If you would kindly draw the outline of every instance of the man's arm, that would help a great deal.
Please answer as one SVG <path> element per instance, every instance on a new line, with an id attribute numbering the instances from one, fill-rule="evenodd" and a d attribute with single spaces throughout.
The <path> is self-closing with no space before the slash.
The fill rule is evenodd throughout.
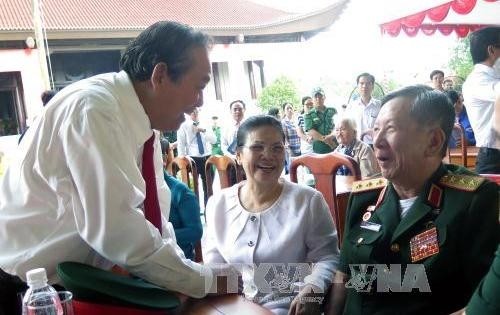
<path id="1" fill-rule="evenodd" d="M 129 142 L 133 139 L 129 131 L 117 120 L 115 112 L 102 110 L 98 111 L 95 107 L 75 117 L 61 128 L 60 133 L 68 167 L 72 177 L 68 179 L 75 186 L 76 194 L 72 200 L 76 225 L 79 235 L 94 250 L 108 260 L 149 281 L 165 288 L 195 297 L 203 297 L 206 293 L 206 287 L 212 286 L 212 273 L 210 269 L 182 258 L 178 254 L 179 249 L 175 242 L 175 237 L 169 234 L 169 229 L 164 229 L 163 239 L 156 227 L 145 219 L 143 212 L 138 206 L 142 204 L 145 194 L 145 185 L 136 159 L 137 153 L 135 146 Z M 169 190 L 163 190 L 167 195 Z"/>
<path id="2" fill-rule="evenodd" d="M 184 127 L 184 125 L 181 125 L 181 126 L 177 132 L 177 146 L 178 154 L 179 156 L 183 156 L 188 155 L 188 148 L 189 144 L 188 137 L 187 133 Z"/>

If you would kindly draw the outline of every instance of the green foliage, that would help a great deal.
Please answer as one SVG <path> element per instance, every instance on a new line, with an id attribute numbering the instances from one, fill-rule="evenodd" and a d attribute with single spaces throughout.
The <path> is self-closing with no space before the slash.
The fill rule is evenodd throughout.
<path id="1" fill-rule="evenodd" d="M 301 108 L 300 101 L 295 83 L 292 80 L 285 76 L 280 76 L 269 85 L 264 88 L 258 98 L 258 106 L 264 111 L 262 112 L 266 112 L 272 107 L 279 107 L 281 110 L 281 105 L 286 102 L 291 102 L 295 109 Z"/>
<path id="2" fill-rule="evenodd" d="M 469 37 L 457 40 L 457 45 L 452 49 L 450 59 L 448 64 L 450 69 L 454 72 L 456 76 L 465 79 L 473 69 L 473 65 L 469 50 L 470 48 L 470 41 Z"/>

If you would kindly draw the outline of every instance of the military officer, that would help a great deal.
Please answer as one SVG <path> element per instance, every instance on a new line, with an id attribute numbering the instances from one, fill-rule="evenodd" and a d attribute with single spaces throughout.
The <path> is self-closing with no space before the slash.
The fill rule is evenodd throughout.
<path id="1" fill-rule="evenodd" d="M 333 118 L 338 112 L 332 107 L 326 107 L 324 103 L 325 99 L 325 94 L 323 89 L 319 87 L 312 90 L 312 96 L 314 100 L 314 108 L 304 115 L 304 119 L 305 129 L 308 136 L 312 137 L 313 141 L 313 153 L 328 153 L 333 151 L 337 147 L 336 136 L 335 138 Z"/>
<path id="2" fill-rule="evenodd" d="M 453 107 L 444 94 L 423 86 L 410 86 L 394 92 L 385 97 L 382 108 L 374 126 L 374 142 L 375 154 L 381 168 L 383 178 L 355 182 L 349 204 L 338 272 L 327 307 L 327 314 L 449 314 L 464 307 L 481 279 L 487 271 L 499 240 L 498 217 L 498 192 L 496 184 L 476 175 L 461 167 L 441 164 L 453 124 Z"/>

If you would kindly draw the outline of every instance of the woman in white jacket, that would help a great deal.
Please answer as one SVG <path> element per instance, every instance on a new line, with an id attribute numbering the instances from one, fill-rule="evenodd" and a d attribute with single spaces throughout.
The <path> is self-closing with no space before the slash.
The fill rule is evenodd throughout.
<path id="1" fill-rule="evenodd" d="M 247 180 L 223 190 L 209 200 L 206 208 L 207 220 L 207 237 L 204 252 L 204 261 L 208 263 L 231 263 L 249 266 L 243 273 L 245 284 L 244 293 L 250 298 L 268 308 L 275 314 L 308 314 L 319 314 L 321 301 L 324 293 L 330 284 L 338 262 L 338 243 L 337 234 L 327 205 L 321 193 L 311 188 L 294 184 L 280 177 L 283 170 L 285 157 L 285 141 L 281 123 L 271 116 L 253 116 L 244 121 L 237 132 L 237 142 L 236 159 L 245 171 Z"/>

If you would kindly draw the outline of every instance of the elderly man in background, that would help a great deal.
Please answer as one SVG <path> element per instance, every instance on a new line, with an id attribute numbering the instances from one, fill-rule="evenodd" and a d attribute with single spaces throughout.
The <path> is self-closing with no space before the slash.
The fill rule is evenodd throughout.
<path id="1" fill-rule="evenodd" d="M 336 137 L 339 145 L 334 152 L 341 153 L 350 156 L 357 162 L 360 167 L 362 178 L 370 177 L 380 172 L 380 168 L 379 167 L 373 151 L 370 146 L 356 138 L 357 131 L 356 130 L 356 124 L 352 118 L 344 117 L 337 122 L 335 129 Z M 337 171 L 337 175 L 352 175 L 347 167 L 343 166 Z"/>
<path id="2" fill-rule="evenodd" d="M 467 107 L 469 119 L 476 138 L 476 146 L 480 148 L 477 156 L 476 165 L 476 172 L 480 174 L 485 173 L 496 174 L 500 174 L 500 146 L 498 145 L 497 136 L 493 128 L 494 112 L 494 106 L 495 100 L 500 94 L 500 73 L 493 67 L 500 62 L 500 27 L 488 27 L 478 30 L 470 35 L 470 51 L 474 65 L 473 71 L 469 74 L 462 88 L 465 103 Z"/>
<path id="3" fill-rule="evenodd" d="M 425 86 L 409 86 L 386 96 L 382 102 L 383 106 L 374 126 L 374 148 L 383 178 L 361 181 L 353 184 L 352 196 L 349 201 L 339 269 L 329 302 L 328 314 L 449 314 L 464 307 L 481 279 L 487 272 L 499 241 L 498 210 L 498 186 L 460 166 L 442 164 L 454 121 L 454 110 L 446 95 Z"/>
<path id="4" fill-rule="evenodd" d="M 381 101 L 371 96 L 374 89 L 375 81 L 375 77 L 368 73 L 362 73 L 356 78 L 357 87 L 360 97 L 348 105 L 346 111 L 353 118 L 358 128 L 358 139 L 371 146 L 373 145 L 372 131 L 373 125 L 380 111 L 381 105 Z"/>

